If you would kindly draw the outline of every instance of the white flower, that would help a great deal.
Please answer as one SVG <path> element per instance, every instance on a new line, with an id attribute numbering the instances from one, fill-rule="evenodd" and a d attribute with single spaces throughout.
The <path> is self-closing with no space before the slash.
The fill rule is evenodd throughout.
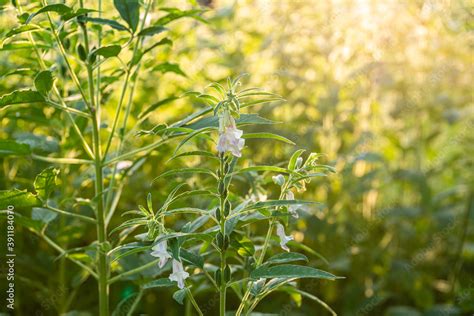
<path id="1" fill-rule="evenodd" d="M 294 239 L 293 238 L 292 236 L 286 236 L 285 233 L 283 225 L 279 223 L 277 223 L 276 232 L 278 236 L 280 239 L 280 245 L 282 249 L 288 252 L 290 251 L 290 250 L 286 244 L 290 241 Z"/>
<path id="2" fill-rule="evenodd" d="M 217 149 L 220 153 L 230 151 L 233 155 L 237 157 L 241 157 L 241 150 L 244 148 L 245 140 L 241 138 L 243 131 L 236 128 L 236 124 L 234 118 L 227 112 L 229 111 L 225 111 L 219 118 L 219 137 Z"/>
<path id="3" fill-rule="evenodd" d="M 299 216 L 297 212 L 297 210 L 300 208 L 298 207 L 300 206 L 292 204 L 294 205 L 288 205 L 288 210 L 290 213 L 294 218 L 298 218 Z M 288 190 L 286 194 L 286 199 L 289 200 L 293 200 L 295 199 L 294 194 L 291 190 Z"/>
<path id="4" fill-rule="evenodd" d="M 282 186 L 285 182 L 285 179 L 283 175 L 279 174 L 277 175 L 272 177 L 273 182 L 278 185 Z"/>
<path id="5" fill-rule="evenodd" d="M 176 281 L 178 285 L 179 288 L 182 289 L 185 287 L 184 280 L 189 277 L 189 273 L 186 272 L 181 262 L 174 259 L 173 260 L 172 266 L 173 270 L 173 273 L 168 277 L 172 281 Z"/>
<path id="6" fill-rule="evenodd" d="M 126 160 L 125 161 L 121 161 L 117 163 L 117 170 L 121 170 L 126 169 L 132 166 L 134 162 Z"/>
<path id="7" fill-rule="evenodd" d="M 160 268 L 164 268 L 163 267 L 171 256 L 170 255 L 167 251 L 167 241 L 165 240 L 153 246 L 152 249 L 151 255 L 155 257 L 160 258 L 159 264 L 158 264 Z"/>

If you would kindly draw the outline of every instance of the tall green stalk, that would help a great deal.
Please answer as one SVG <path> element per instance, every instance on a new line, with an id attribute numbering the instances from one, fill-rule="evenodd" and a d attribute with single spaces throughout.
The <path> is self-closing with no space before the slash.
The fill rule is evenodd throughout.
<path id="1" fill-rule="evenodd" d="M 109 292 L 108 279 L 108 265 L 106 252 L 105 248 L 107 241 L 105 222 L 104 199 L 102 195 L 104 190 L 103 181 L 103 167 L 101 147 L 100 128 L 100 110 L 98 104 L 95 103 L 95 94 L 92 62 L 88 58 L 86 65 L 88 77 L 89 98 L 91 115 L 92 114 L 94 159 L 95 175 L 94 188 L 95 186 L 95 197 L 97 201 L 96 211 L 98 247 L 98 279 L 99 301 L 99 315 L 104 316 L 109 315 L 109 309 L 108 296 Z M 89 52 L 89 46 L 88 33 L 85 24 L 80 24 L 83 31 L 84 39 L 85 52 Z"/>
<path id="2" fill-rule="evenodd" d="M 226 297 L 227 283 L 230 278 L 230 271 L 226 261 L 226 253 L 229 243 L 229 239 L 226 233 L 225 228 L 226 218 L 229 214 L 230 209 L 230 205 L 227 201 L 228 189 L 228 183 L 226 183 L 226 174 L 228 170 L 228 164 L 225 160 L 224 154 L 220 154 L 220 163 L 218 175 L 219 175 L 218 185 L 219 197 L 219 208 L 216 215 L 220 226 L 220 232 L 217 234 L 216 239 L 217 244 L 220 249 L 220 269 L 217 273 L 216 277 L 219 288 L 220 296 L 219 315 L 224 316 L 226 309 Z"/>

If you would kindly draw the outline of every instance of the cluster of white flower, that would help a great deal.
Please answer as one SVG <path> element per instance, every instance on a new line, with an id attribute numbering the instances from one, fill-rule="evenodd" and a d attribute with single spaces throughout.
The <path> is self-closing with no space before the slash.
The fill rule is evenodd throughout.
<path id="1" fill-rule="evenodd" d="M 230 152 L 237 157 L 241 157 L 241 151 L 243 148 L 246 141 L 240 137 L 244 134 L 242 130 L 237 129 L 235 120 L 231 115 L 228 110 L 224 110 L 219 116 L 219 138 L 218 142 L 217 147 L 218 152 L 222 153 L 226 152 Z"/>
<path id="2" fill-rule="evenodd" d="M 185 279 L 189 277 L 189 273 L 186 272 L 181 262 L 177 260 L 173 259 L 172 266 L 172 274 L 170 274 L 169 279 L 177 282 L 179 288 L 182 289 L 185 287 L 185 282 L 184 284 Z M 151 255 L 155 257 L 160 259 L 158 264 L 159 268 L 163 268 L 166 263 L 171 257 L 167 250 L 167 244 L 166 240 L 159 243 L 152 247 Z"/>

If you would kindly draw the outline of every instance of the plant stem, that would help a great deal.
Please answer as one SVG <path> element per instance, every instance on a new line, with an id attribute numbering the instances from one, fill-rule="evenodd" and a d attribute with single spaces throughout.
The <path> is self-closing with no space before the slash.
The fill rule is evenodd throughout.
<path id="1" fill-rule="evenodd" d="M 108 262 L 105 248 L 107 243 L 105 221 L 104 204 L 103 191 L 104 191 L 102 158 L 100 134 L 100 108 L 95 104 L 93 70 L 91 60 L 88 59 L 86 65 L 88 77 L 90 108 L 92 114 L 94 155 L 95 161 L 95 198 L 97 199 L 96 216 L 97 223 L 98 251 L 98 274 L 99 280 L 98 284 L 99 296 L 99 314 L 102 316 L 109 316 L 109 307 L 108 296 L 109 292 L 108 279 Z M 84 39 L 85 52 L 89 52 L 89 46 L 88 33 L 85 24 L 80 24 L 83 31 Z"/>
<path id="2" fill-rule="evenodd" d="M 220 194 L 219 200 L 220 204 L 220 232 L 223 236 L 222 243 L 223 244 L 220 250 L 220 296 L 219 315 L 224 316 L 226 309 L 226 297 L 227 281 L 225 276 L 226 262 L 226 251 L 227 247 L 225 242 L 226 238 L 225 223 L 226 222 L 225 209 L 226 193 L 224 196 L 221 191 Z M 227 192 L 228 189 L 225 184 L 225 158 L 224 154 L 220 154 L 220 164 L 219 168 L 220 172 L 220 178 L 218 184 L 219 187 L 224 185 L 224 192 Z"/>
<path id="3" fill-rule="evenodd" d="M 127 316 L 131 316 L 135 310 L 143 295 L 143 289 L 141 289 L 137 295 L 137 296 L 134 301 L 132 305 L 127 313 Z"/>
<path id="4" fill-rule="evenodd" d="M 39 234 L 50 246 L 57 250 L 60 254 L 60 255 L 64 255 L 67 258 L 72 262 L 76 264 L 91 274 L 93 277 L 98 278 L 97 274 L 89 267 L 81 262 L 72 258 L 68 256 L 67 251 L 57 244 L 46 235 L 43 233 L 44 234 Z"/>
<path id="5" fill-rule="evenodd" d="M 77 218 L 90 223 L 96 224 L 96 220 L 93 218 L 79 214 L 72 213 L 62 210 L 46 205 L 44 208 L 60 214 Z"/>
<path id="6" fill-rule="evenodd" d="M 189 288 L 186 288 L 186 293 L 188 297 L 188 298 L 196 310 L 199 315 L 202 316 L 203 316 L 203 314 L 197 303 L 194 298 Z"/>
<path id="7" fill-rule="evenodd" d="M 158 263 L 160 259 L 156 259 L 152 261 L 151 261 L 148 263 L 131 270 L 129 270 L 116 276 L 109 279 L 107 283 L 111 284 L 125 277 L 142 271 L 154 266 Z"/>

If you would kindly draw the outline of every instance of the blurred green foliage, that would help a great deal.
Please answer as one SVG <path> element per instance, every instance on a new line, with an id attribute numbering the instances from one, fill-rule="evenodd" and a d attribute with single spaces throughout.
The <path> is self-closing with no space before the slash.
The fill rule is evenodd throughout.
<path id="1" fill-rule="evenodd" d="M 307 188 L 305 198 L 325 202 L 325 209 L 309 209 L 294 223 L 296 240 L 320 253 L 328 262 L 313 256 L 311 264 L 347 278 L 336 282 L 315 280 L 301 281 L 301 288 L 321 298 L 342 315 L 465 315 L 474 313 L 474 178 L 474 111 L 472 95 L 472 2 L 460 0 L 371 1 L 365 0 L 316 1 L 222 0 L 207 2 L 206 23 L 190 19 L 172 25 L 169 30 L 173 46 L 161 46 L 145 59 L 135 91 L 125 147 L 130 148 L 152 143 L 156 136 L 136 137 L 135 132 L 185 117 L 204 105 L 191 98 L 177 98 L 188 90 L 201 90 L 207 83 L 248 72 L 249 86 L 259 86 L 283 96 L 287 101 L 261 106 L 260 115 L 284 123 L 270 127 L 309 151 L 325 153 L 325 163 L 336 166 L 338 173 L 317 181 Z M 76 310 L 67 315 L 94 314 L 97 302 L 96 284 L 75 266 L 62 258 L 46 243 L 22 227 L 17 228 L 17 315 L 51 315 Z M 36 154 L 77 157 L 75 150 L 78 140 L 53 108 L 38 107 L 10 107 L 0 112 L 0 138 L 30 144 Z M 172 156 L 176 142 L 155 149 L 133 173 L 124 186 L 116 215 L 109 226 L 114 228 L 122 221 L 119 214 L 145 203 L 147 192 L 151 191 L 156 204 L 165 198 L 176 181 L 151 183 L 154 178 L 167 169 L 201 164 L 199 159 L 166 161 Z M 33 87 L 38 65 L 32 49 L 17 49 L 27 36 L 19 35 L 4 41 L 0 51 L 0 90 L 2 95 L 17 89 Z M 0 156 L 2 163 L 0 189 L 33 189 L 33 179 L 50 163 L 24 158 Z M 64 248 L 88 247 L 95 238 L 94 226 L 59 216 L 48 225 L 48 234 Z M 60 188 L 52 195 L 72 197 L 59 202 L 72 208 L 71 198 L 92 193 L 92 168 L 67 164 L 59 175 Z M 258 311 L 287 315 L 323 315 L 327 312 L 318 305 L 297 295 L 275 294 L 272 299 L 262 302 Z M 272 142 L 259 143 L 248 140 L 245 151 L 255 164 L 277 164 L 286 160 L 296 148 Z M 152 315 L 182 315 L 185 309 L 174 302 L 168 290 L 147 291 L 137 312 Z M 117 76 L 104 77 L 102 95 L 104 128 L 110 123 L 118 100 L 122 74 L 118 71 Z M 73 86 L 67 79 L 66 66 L 48 52 L 48 33 L 32 32 L 33 36 L 45 51 L 43 59 L 59 64 L 55 70 L 56 80 L 67 84 L 61 93 L 74 101 Z M 1 7 L 1 34 L 5 35 L 17 25 L 16 13 L 8 2 Z M 110 291 L 113 305 L 135 292 L 134 282 L 114 283 Z M 103 43 L 123 45 L 127 39 L 114 29 L 103 25 Z M 70 24 L 65 33 L 66 48 L 73 54 L 77 48 L 78 31 Z M 205 293 L 197 297 L 211 316 L 217 313 L 217 299 Z M 158 3 L 152 9 L 151 19 L 162 17 L 157 7 L 174 6 L 189 10 L 191 4 L 186 1 Z M 167 97 L 173 102 L 159 104 L 144 121 L 139 116 L 143 110 Z M 104 1 L 104 17 L 118 18 L 111 3 Z M 87 76 L 78 59 L 73 61 L 81 79 Z M 91 208 L 81 204 L 75 209 L 86 215 L 93 216 Z M 178 217 L 170 226 L 181 227 L 190 218 Z M 114 60 L 102 66 L 110 73 L 120 62 Z M 38 2 L 26 1 L 24 10 L 41 7 Z M 185 181 L 194 188 L 200 182 L 192 176 Z M 157 43 L 159 36 L 145 39 L 146 46 Z M 91 260 L 86 255 L 78 254 L 76 260 Z M 244 195 L 250 188 L 242 184 L 239 188 Z M 239 302 L 230 298 L 230 307 L 234 309 Z"/>

